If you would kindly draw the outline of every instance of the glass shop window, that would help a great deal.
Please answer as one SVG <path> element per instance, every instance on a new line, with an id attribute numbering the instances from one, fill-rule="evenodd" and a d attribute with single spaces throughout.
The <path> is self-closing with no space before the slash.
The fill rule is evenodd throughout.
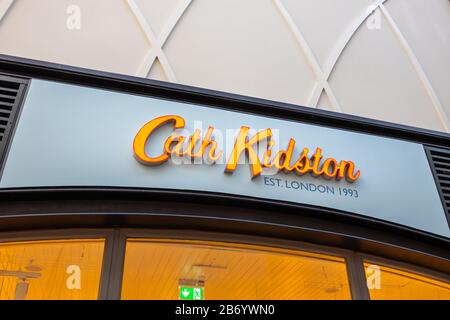
<path id="1" fill-rule="evenodd" d="M 0 300 L 30 300 L 37 299 L 41 300 L 54 299 L 62 300 L 97 299 L 98 294 L 104 246 L 104 240 L 83 240 L 35 241 L 4 243 L 0 243 Z"/>
<path id="2" fill-rule="evenodd" d="M 379 265 L 375 263 L 364 263 L 368 289 L 372 300 L 450 300 L 450 282 L 435 279 L 408 271 L 401 270 L 394 268 Z"/>
<path id="3" fill-rule="evenodd" d="M 276 248 L 212 242 L 130 239 L 127 240 L 122 288 L 122 299 L 161 299 L 180 300 L 253 299 L 351 299 L 345 261 L 343 258 L 300 251 L 275 249 Z"/>

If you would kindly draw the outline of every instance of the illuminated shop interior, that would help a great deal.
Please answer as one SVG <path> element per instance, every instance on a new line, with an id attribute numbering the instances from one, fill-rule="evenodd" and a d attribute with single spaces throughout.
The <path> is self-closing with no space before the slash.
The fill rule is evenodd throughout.
<path id="1" fill-rule="evenodd" d="M 125 240 L 124 264 L 122 278 L 110 280 L 121 282 L 121 299 L 179 299 L 179 287 L 184 285 L 202 288 L 202 299 L 209 300 L 225 299 L 240 300 L 271 300 L 284 299 L 288 300 L 307 299 L 342 300 L 352 299 L 352 296 L 346 252 L 331 250 L 327 254 L 325 248 L 304 250 L 224 242 L 146 238 L 129 238 Z M 101 284 L 102 272 L 104 268 L 105 238 L 43 240 L 4 242 L 0 243 L 0 299 L 14 300 L 53 299 L 98 299 Z M 414 270 L 385 265 L 367 258 L 364 262 L 371 299 L 450 299 L 450 282 Z M 374 271 L 379 271 L 378 279 L 373 280 Z"/>

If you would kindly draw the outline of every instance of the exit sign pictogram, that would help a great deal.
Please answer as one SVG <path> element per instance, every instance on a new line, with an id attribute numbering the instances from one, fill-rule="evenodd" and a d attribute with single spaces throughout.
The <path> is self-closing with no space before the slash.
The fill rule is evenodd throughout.
<path id="1" fill-rule="evenodd" d="M 204 300 L 204 289 L 201 287 L 192 287 L 180 286 L 179 289 L 179 299 L 182 300 Z"/>

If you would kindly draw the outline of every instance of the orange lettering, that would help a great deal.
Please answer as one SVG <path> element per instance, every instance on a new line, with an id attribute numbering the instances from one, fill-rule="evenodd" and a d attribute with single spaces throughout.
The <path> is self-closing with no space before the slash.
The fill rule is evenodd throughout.
<path id="1" fill-rule="evenodd" d="M 158 128 L 166 124 L 170 123 L 174 123 L 174 129 L 182 128 L 185 126 L 185 122 L 183 118 L 179 116 L 173 115 L 169 115 L 165 116 L 162 116 L 154 119 L 145 124 L 139 131 L 135 137 L 133 144 L 133 150 L 136 158 L 142 163 L 148 165 L 158 165 L 166 162 L 169 158 L 168 152 L 166 150 L 160 155 L 156 157 L 150 157 L 146 154 L 145 150 L 145 146 L 151 134 Z"/>
<path id="2" fill-rule="evenodd" d="M 344 178 L 349 182 L 353 182 L 360 178 L 360 170 L 356 170 L 355 164 L 351 161 L 343 160 L 339 162 L 334 158 L 323 158 L 321 147 L 316 149 L 314 154 L 309 158 L 309 148 L 304 148 L 295 163 L 291 165 L 296 142 L 292 137 L 289 141 L 286 150 L 279 150 L 272 159 L 272 152 L 275 142 L 271 141 L 272 133 L 270 128 L 259 131 L 252 137 L 248 136 L 250 128 L 246 126 L 242 126 L 235 141 L 233 149 L 225 167 L 225 172 L 232 173 L 236 170 L 239 159 L 244 152 L 248 158 L 252 178 L 259 176 L 262 171 L 262 166 L 269 168 L 274 167 L 278 170 L 287 173 L 294 172 L 300 175 L 310 173 L 315 176 L 322 176 L 327 179 L 333 179 L 340 180 Z M 185 128 L 185 119 L 176 115 L 168 115 L 153 119 L 142 127 L 137 134 L 133 142 L 133 150 L 136 158 L 141 162 L 147 165 L 157 165 L 166 162 L 171 155 L 188 156 L 192 159 L 200 159 L 205 156 L 214 163 L 222 156 L 222 151 L 218 149 L 217 142 L 212 138 L 214 127 L 209 126 L 202 140 L 200 129 L 196 129 L 192 135 L 188 137 L 173 133 L 166 140 L 164 144 L 164 152 L 158 156 L 152 158 L 145 153 L 145 146 L 149 138 L 156 129 L 167 124 L 172 124 L 174 129 Z M 255 145 L 265 140 L 267 141 L 267 149 L 264 154 L 262 164 L 255 149 Z"/>
<path id="3" fill-rule="evenodd" d="M 341 161 L 337 173 L 337 179 L 339 180 L 343 178 L 345 178 L 348 182 L 352 182 L 356 181 L 359 177 L 360 176 L 360 172 L 358 169 L 355 174 L 354 172 L 355 168 L 355 164 L 351 161 Z"/>
<path id="4" fill-rule="evenodd" d="M 251 170 L 251 174 L 252 178 L 261 175 L 262 167 L 256 151 L 253 149 L 253 145 L 263 140 L 271 137 L 272 133 L 270 129 L 262 130 L 255 134 L 252 138 L 248 139 L 248 132 L 250 128 L 245 126 L 242 126 L 237 137 L 234 145 L 233 150 L 227 163 L 225 168 L 225 172 L 230 173 L 235 172 L 240 156 L 242 152 L 246 152 L 248 156 Z"/>

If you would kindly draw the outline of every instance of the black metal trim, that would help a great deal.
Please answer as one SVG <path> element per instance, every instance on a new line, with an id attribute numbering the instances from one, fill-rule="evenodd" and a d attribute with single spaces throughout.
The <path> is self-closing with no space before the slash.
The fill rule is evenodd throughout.
<path id="1" fill-rule="evenodd" d="M 31 230 L 58 228 L 91 228 L 95 227 L 118 228 L 172 228 L 182 230 L 212 231 L 260 236 L 283 239 L 288 239 L 344 248 L 351 250 L 382 256 L 392 259 L 410 259 L 405 262 L 416 264 L 450 273 L 450 239 L 398 226 L 374 219 L 359 217 L 327 208 L 321 208 L 303 205 L 296 205 L 231 196 L 168 190 L 136 190 L 132 189 L 118 190 L 108 188 L 95 190 L 96 189 L 72 189 L 60 190 L 56 189 L 38 190 L 9 190 L 0 192 L 0 231 Z"/>
<path id="2" fill-rule="evenodd" d="M 278 211 L 282 210 L 307 213 L 314 215 L 320 214 L 324 218 L 343 221 L 343 222 L 373 227 L 377 226 L 397 234 L 401 233 L 420 238 L 447 242 L 450 246 L 450 238 L 431 233 L 399 224 L 351 212 L 331 208 L 299 203 L 277 200 L 273 200 L 240 195 L 215 192 L 186 190 L 147 188 L 125 187 L 106 187 L 81 186 L 77 187 L 44 187 L 4 188 L 0 189 L 0 218 L 6 211 L 1 209 L 3 200 L 17 200 L 21 201 L 36 200 L 84 199 L 89 200 L 101 199 L 110 200 L 150 200 L 180 202 L 187 202 L 218 205 L 226 207 L 239 207 L 255 209 L 263 209 L 272 208 Z"/>
<path id="3" fill-rule="evenodd" d="M 122 234 L 120 229 L 116 229 L 114 232 L 114 236 L 113 253 L 111 261 L 111 266 L 108 283 L 109 285 L 106 300 L 120 300 L 122 289 L 122 283 L 124 267 L 125 260 L 126 240 L 125 236 Z"/>
<path id="4" fill-rule="evenodd" d="M 111 271 L 115 262 L 114 258 L 115 256 L 115 244 L 116 242 L 115 231 L 107 229 L 103 231 L 106 236 L 105 241 L 102 260 L 102 266 L 100 278 L 100 283 L 98 293 L 98 300 L 107 300 L 108 298 L 109 289 L 111 282 Z"/>
<path id="5" fill-rule="evenodd" d="M 352 296 L 354 300 L 370 300 L 370 296 L 367 284 L 365 273 L 363 260 L 360 255 L 355 252 L 346 259 L 348 277 L 351 288 Z"/>
<path id="6" fill-rule="evenodd" d="M 410 141 L 440 146 L 450 146 L 450 134 L 446 133 L 376 120 L 345 114 L 305 107 L 292 104 L 239 95 L 177 84 L 123 75 L 40 61 L 5 55 L 0 55 L 0 73 L 6 73 L 26 77 L 43 79 L 99 88 L 116 91 L 185 102 L 217 108 L 267 116 L 340 129 Z"/>

